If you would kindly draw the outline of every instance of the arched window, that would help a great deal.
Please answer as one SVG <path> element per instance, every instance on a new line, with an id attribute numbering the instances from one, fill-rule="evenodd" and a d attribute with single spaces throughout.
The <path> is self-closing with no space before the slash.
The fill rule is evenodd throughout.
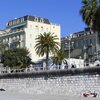
<path id="1" fill-rule="evenodd" d="M 35 16 L 35 21 L 38 22 L 38 18 L 36 17 Z"/>
<path id="2" fill-rule="evenodd" d="M 41 18 L 40 21 L 42 24 L 44 22 L 43 18 Z"/>

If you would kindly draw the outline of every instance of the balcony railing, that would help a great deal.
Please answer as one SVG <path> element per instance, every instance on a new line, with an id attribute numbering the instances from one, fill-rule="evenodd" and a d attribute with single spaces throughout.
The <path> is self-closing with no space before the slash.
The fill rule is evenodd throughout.
<path id="1" fill-rule="evenodd" d="M 20 28 L 22 29 L 15 29 L 10 31 L 10 33 L 13 33 L 20 32 L 24 31 L 24 28 Z"/>
<path id="2" fill-rule="evenodd" d="M 7 41 L 3 43 L 5 45 L 3 46 L 9 47 L 9 42 Z"/>
<path id="3" fill-rule="evenodd" d="M 20 39 L 18 38 L 16 38 L 12 40 L 12 43 L 20 42 Z"/>

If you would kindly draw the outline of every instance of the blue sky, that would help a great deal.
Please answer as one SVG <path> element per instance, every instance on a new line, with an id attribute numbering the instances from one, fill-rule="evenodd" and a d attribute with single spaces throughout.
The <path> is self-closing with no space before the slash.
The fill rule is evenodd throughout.
<path id="1" fill-rule="evenodd" d="M 4 29 L 6 24 L 9 20 L 27 15 L 40 16 L 38 17 L 48 18 L 51 22 L 56 23 L 61 25 L 61 36 L 64 37 L 70 34 L 84 30 L 84 29 L 86 26 L 82 20 L 81 15 L 80 17 L 79 11 L 82 5 L 81 2 L 81 0 L 1 0 L 0 3 L 0 29 Z"/>

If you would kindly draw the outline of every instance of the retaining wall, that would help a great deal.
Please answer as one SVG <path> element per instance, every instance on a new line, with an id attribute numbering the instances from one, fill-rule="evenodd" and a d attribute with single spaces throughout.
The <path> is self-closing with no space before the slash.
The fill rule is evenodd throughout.
<path id="1" fill-rule="evenodd" d="M 62 70 L 54 71 L 45 71 L 29 73 L 17 73 L 13 74 L 7 73 L 9 74 L 4 74 L 0 75 L 0 88 L 4 88 L 7 91 L 12 90 L 10 91 L 18 92 L 22 92 L 30 94 L 42 94 L 59 95 L 75 95 L 79 96 L 83 94 L 84 92 L 89 91 L 89 90 L 94 92 L 94 91 L 100 94 L 100 67 L 93 67 L 93 68 L 75 69 Z"/>

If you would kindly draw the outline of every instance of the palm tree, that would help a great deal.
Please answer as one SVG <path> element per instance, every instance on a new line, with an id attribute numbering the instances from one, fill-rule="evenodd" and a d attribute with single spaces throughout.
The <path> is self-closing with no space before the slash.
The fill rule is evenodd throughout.
<path id="1" fill-rule="evenodd" d="M 55 54 L 55 52 L 57 52 L 59 48 L 59 44 L 57 36 L 53 34 L 49 33 L 46 33 L 38 35 L 37 39 L 36 37 L 36 42 L 35 49 L 36 53 L 40 56 L 42 56 L 46 55 L 46 70 L 48 70 L 48 64 L 49 54 Z"/>
<path id="2" fill-rule="evenodd" d="M 64 50 L 60 49 L 54 56 L 52 59 L 53 59 L 53 64 L 59 65 L 59 70 L 60 68 L 62 63 L 66 63 L 65 64 L 67 63 L 66 58 L 67 54 Z"/>
<path id="3" fill-rule="evenodd" d="M 100 12 L 98 11 L 100 11 L 99 6 L 100 8 L 99 3 L 97 0 L 82 0 L 82 4 L 83 4 L 82 8 L 80 9 L 80 13 L 82 16 L 83 20 L 86 24 L 87 25 L 91 28 L 97 31 L 99 31 L 100 29 L 99 30 L 100 27 L 100 21 L 99 20 L 100 16 Z M 98 26 L 99 28 L 97 29 Z M 99 26 L 98 25 L 99 23 Z"/>

